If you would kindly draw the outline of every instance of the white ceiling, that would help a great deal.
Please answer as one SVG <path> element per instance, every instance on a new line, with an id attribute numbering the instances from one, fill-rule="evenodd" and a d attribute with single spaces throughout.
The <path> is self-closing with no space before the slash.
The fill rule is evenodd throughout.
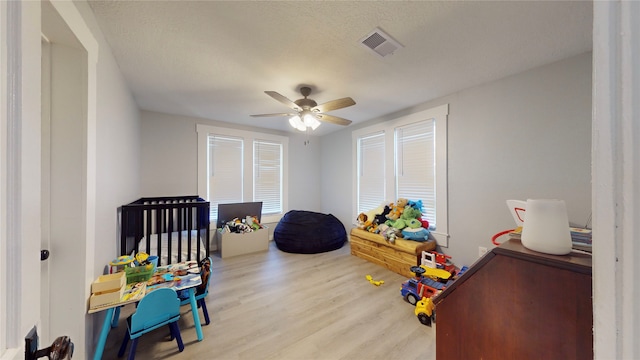
<path id="1" fill-rule="evenodd" d="M 592 49 L 592 2 L 586 1 L 254 1 L 89 1 L 90 4 L 140 109 L 197 117 L 293 132 L 285 117 L 252 118 L 250 114 L 289 112 L 288 108 L 265 94 L 265 90 L 275 91 L 293 100 L 300 98 L 299 85 L 309 85 L 313 91 L 309 97 L 320 103 L 348 96 L 355 100 L 356 105 L 328 113 L 352 120 L 356 123 L 368 120 L 464 89 L 588 51 Z M 378 26 L 405 47 L 386 57 L 379 57 L 360 44 L 360 40 Z M 343 128 L 326 122 L 313 133 L 320 136 Z"/>

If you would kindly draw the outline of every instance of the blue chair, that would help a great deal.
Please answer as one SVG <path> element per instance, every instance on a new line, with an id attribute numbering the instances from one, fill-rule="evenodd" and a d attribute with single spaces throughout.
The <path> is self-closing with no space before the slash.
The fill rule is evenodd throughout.
<path id="1" fill-rule="evenodd" d="M 208 290 L 211 277 L 211 268 L 212 260 L 210 256 L 201 260 L 200 264 L 200 272 L 202 283 L 196 290 L 195 295 L 196 302 L 199 308 L 202 308 L 205 319 L 205 325 L 210 324 L 210 320 L 206 304 L 205 298 L 208 294 Z M 190 301 L 187 290 L 179 292 L 180 306 L 190 305 Z"/>
<path id="2" fill-rule="evenodd" d="M 165 325 L 169 325 L 172 339 L 175 337 L 177 342 L 179 351 L 182 352 L 184 347 L 177 322 L 180 316 L 180 301 L 178 300 L 176 290 L 169 288 L 159 288 L 145 295 L 138 304 L 136 312 L 127 318 L 127 330 L 121 346 L 118 353 L 118 357 L 122 357 L 126 349 L 129 339 L 133 339 L 128 358 L 130 360 L 134 360 L 138 340 L 141 335 L 145 334 Z"/>

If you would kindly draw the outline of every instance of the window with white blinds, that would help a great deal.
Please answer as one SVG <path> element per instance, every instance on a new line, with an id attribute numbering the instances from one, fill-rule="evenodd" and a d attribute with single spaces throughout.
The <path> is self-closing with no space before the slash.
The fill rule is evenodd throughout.
<path id="1" fill-rule="evenodd" d="M 243 181 L 239 181 L 243 176 L 244 138 L 222 136 L 218 135 L 208 135 L 209 143 L 209 163 L 208 167 L 209 177 L 207 191 L 210 204 L 210 219 L 217 219 L 217 212 L 219 204 L 243 202 Z"/>
<path id="2" fill-rule="evenodd" d="M 353 216 L 354 222 L 359 213 L 369 211 L 378 207 L 382 204 L 394 202 L 399 198 L 405 198 L 416 201 L 421 200 L 423 205 L 422 212 L 430 223 L 431 233 L 440 246 L 448 246 L 447 161 L 447 126 L 448 104 L 353 131 L 354 177 L 354 199 Z"/>
<path id="3" fill-rule="evenodd" d="M 357 148 L 357 213 L 366 212 L 376 208 L 385 202 L 386 195 L 384 190 L 385 188 L 385 168 L 383 159 L 385 155 L 385 133 L 382 131 L 369 134 L 367 134 L 357 139 L 358 143 Z"/>
<path id="4" fill-rule="evenodd" d="M 210 224 L 215 224 L 217 220 L 218 204 L 263 201 L 261 222 L 266 223 L 278 222 L 287 208 L 287 156 L 288 138 L 281 136 L 198 124 L 196 129 L 198 134 L 198 195 L 210 201 Z"/>
<path id="5" fill-rule="evenodd" d="M 435 155 L 434 120 L 430 119 L 395 128 L 396 177 L 396 190 L 397 198 L 404 198 L 412 200 L 421 200 L 423 206 L 421 210 L 423 215 L 429 222 L 431 228 L 435 228 L 437 223 L 436 219 L 435 178 Z"/>
<path id="6" fill-rule="evenodd" d="M 278 214 L 283 212 L 282 203 L 282 144 L 258 140 L 254 142 L 254 177 L 254 201 L 263 201 L 262 214 Z"/>

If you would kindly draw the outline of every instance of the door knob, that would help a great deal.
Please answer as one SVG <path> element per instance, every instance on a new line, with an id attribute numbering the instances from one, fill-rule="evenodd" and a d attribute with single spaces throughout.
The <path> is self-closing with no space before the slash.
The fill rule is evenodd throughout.
<path id="1" fill-rule="evenodd" d="M 39 338 L 36 327 L 33 327 L 29 332 L 25 338 L 25 360 L 34 360 L 45 357 L 51 360 L 68 360 L 72 358 L 74 350 L 74 344 L 68 336 L 59 336 L 49 347 L 42 349 L 38 349 L 38 344 Z"/>
<path id="2" fill-rule="evenodd" d="M 41 250 L 41 261 L 47 260 L 49 258 L 50 254 L 49 250 L 48 250 L 44 249 L 46 250 Z"/>

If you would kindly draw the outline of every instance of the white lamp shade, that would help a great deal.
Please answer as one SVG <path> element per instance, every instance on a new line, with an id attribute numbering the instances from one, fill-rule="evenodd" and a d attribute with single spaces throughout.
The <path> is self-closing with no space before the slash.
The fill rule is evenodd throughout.
<path id="1" fill-rule="evenodd" d="M 289 119 L 289 122 L 291 126 L 300 131 L 304 131 L 306 130 L 306 126 L 305 125 L 301 119 L 300 116 L 296 115 Z"/>
<path id="2" fill-rule="evenodd" d="M 522 245 L 531 250 L 554 255 L 564 255 L 570 253 L 572 249 L 572 243 L 568 218 L 565 202 L 563 200 L 545 199 L 528 199 L 526 206 L 526 218 L 523 224 L 521 239 Z"/>
<path id="3" fill-rule="evenodd" d="M 305 126 L 310 127 L 314 130 L 320 125 L 320 123 L 314 115 L 311 114 L 307 114 L 303 116 Z"/>

